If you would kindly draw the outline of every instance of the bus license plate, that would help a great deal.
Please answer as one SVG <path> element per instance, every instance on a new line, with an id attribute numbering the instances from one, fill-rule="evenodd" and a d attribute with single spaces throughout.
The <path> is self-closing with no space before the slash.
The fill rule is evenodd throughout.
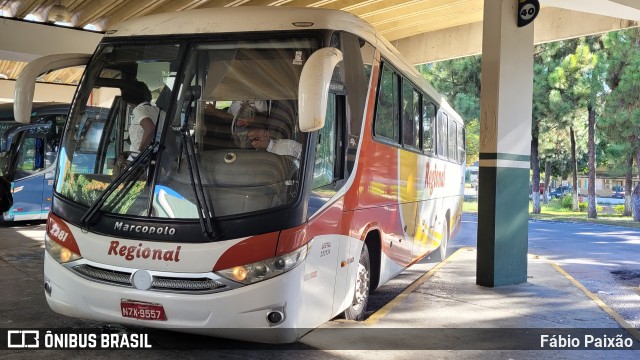
<path id="1" fill-rule="evenodd" d="M 131 300 L 121 300 L 121 313 L 123 317 L 129 318 L 133 318 L 141 320 L 166 320 L 166 317 L 163 306 L 160 304 L 143 302 Z"/>

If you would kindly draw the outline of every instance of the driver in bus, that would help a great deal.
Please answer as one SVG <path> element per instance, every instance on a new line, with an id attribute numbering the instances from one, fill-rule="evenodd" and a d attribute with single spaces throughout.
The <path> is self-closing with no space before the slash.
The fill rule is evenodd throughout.
<path id="1" fill-rule="evenodd" d="M 250 142 L 249 142 L 247 133 L 249 124 L 254 121 L 257 114 L 267 112 L 267 105 L 266 101 L 260 100 L 255 101 L 233 101 L 228 110 L 229 113 L 233 115 L 232 126 L 231 124 L 234 143 L 243 149 L 252 147 Z"/>
<path id="2" fill-rule="evenodd" d="M 279 155 L 287 155 L 297 158 L 301 155 L 302 148 L 301 144 L 296 141 L 288 139 L 272 139 L 266 126 L 258 123 L 251 123 L 248 127 L 248 139 L 253 147 L 258 150 L 264 150 Z"/>

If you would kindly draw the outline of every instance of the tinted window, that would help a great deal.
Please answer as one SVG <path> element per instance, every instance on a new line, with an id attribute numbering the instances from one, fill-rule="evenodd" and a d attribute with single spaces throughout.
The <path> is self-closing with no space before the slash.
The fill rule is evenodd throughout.
<path id="1" fill-rule="evenodd" d="M 418 106 L 419 102 L 419 96 L 411 84 L 407 82 L 403 82 L 402 93 L 403 117 L 403 144 L 408 147 L 418 149 L 420 148 L 419 139 L 419 119 L 420 115 Z"/>
<path id="2" fill-rule="evenodd" d="M 440 116 L 438 116 L 437 132 L 437 154 L 447 158 L 448 142 L 448 138 L 447 134 L 448 126 L 448 118 L 446 114 L 440 112 Z"/>
<path id="3" fill-rule="evenodd" d="M 458 155 L 457 150 L 457 135 L 456 126 L 457 124 L 453 121 L 448 121 L 448 156 L 450 160 L 456 162 L 458 161 L 457 156 Z"/>
<path id="4" fill-rule="evenodd" d="M 436 105 L 423 99 L 423 112 L 422 116 L 423 126 L 423 150 L 428 154 L 433 154 L 435 149 L 435 128 L 436 109 Z"/>
<path id="5" fill-rule="evenodd" d="M 383 67 L 379 94 L 375 121 L 374 126 L 374 131 L 375 135 L 387 138 L 395 142 L 399 142 L 399 135 L 398 102 L 398 80 L 396 74 L 390 69 Z"/>
<path id="6" fill-rule="evenodd" d="M 466 158 L 466 152 L 465 148 L 466 148 L 465 144 L 464 129 L 462 126 L 457 126 L 457 134 L 458 156 L 458 162 L 461 163 L 465 162 Z"/>
<path id="7" fill-rule="evenodd" d="M 312 187 L 313 189 L 333 183 L 336 161 L 336 142 L 337 138 L 336 129 L 336 98 L 335 94 L 329 94 L 327 105 L 325 124 L 323 128 L 319 130 L 316 148 L 313 183 Z"/>

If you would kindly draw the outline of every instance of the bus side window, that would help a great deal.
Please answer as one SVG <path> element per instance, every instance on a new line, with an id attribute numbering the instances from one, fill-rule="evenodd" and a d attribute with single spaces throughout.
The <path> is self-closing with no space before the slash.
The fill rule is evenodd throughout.
<path id="1" fill-rule="evenodd" d="M 414 90 L 413 86 L 408 81 L 403 81 L 402 90 L 403 112 L 403 117 L 402 121 L 403 127 L 403 143 L 405 147 L 418 150 L 420 147 L 419 137 L 420 125 L 420 110 L 418 106 L 419 102 L 419 96 L 418 92 Z"/>
<path id="2" fill-rule="evenodd" d="M 448 158 L 447 150 L 448 152 L 448 136 L 447 132 L 448 128 L 448 117 L 445 113 L 441 112 L 437 118 L 437 154 L 443 158 Z"/>
<path id="3" fill-rule="evenodd" d="M 458 161 L 457 154 L 458 156 L 457 145 L 457 136 L 456 125 L 457 125 L 455 121 L 452 120 L 448 122 L 448 156 L 450 161 L 457 163 Z"/>
<path id="4" fill-rule="evenodd" d="M 35 174 L 41 171 L 45 168 L 44 150 L 45 144 L 44 139 L 40 138 L 25 138 L 21 146 L 18 154 L 18 158 L 16 166 L 16 179 Z"/>
<path id="5" fill-rule="evenodd" d="M 324 127 L 319 130 L 315 154 L 313 181 L 312 188 L 314 189 L 328 185 L 334 182 L 338 174 L 337 163 L 337 142 L 338 138 L 337 129 L 337 96 L 333 93 L 329 93 L 327 104 L 327 109 L 325 123 Z"/>
<path id="6" fill-rule="evenodd" d="M 436 106 L 423 97 L 423 110 L 422 117 L 423 125 L 423 150 L 426 154 L 430 155 L 434 154 L 435 148 L 435 130 Z"/>
<path id="7" fill-rule="evenodd" d="M 465 136 L 464 129 L 462 126 L 458 126 L 457 129 L 457 133 L 458 155 L 458 163 L 462 163 L 466 161 L 466 151 Z"/>
<path id="8" fill-rule="evenodd" d="M 47 122 L 51 124 L 51 127 L 47 134 L 45 138 L 46 141 L 45 154 L 50 157 L 52 153 L 55 159 L 55 153 L 57 153 L 67 117 L 67 114 L 58 114 L 56 115 L 52 115 L 45 117 L 39 122 L 43 123 Z M 49 167 L 46 164 L 45 167 Z"/>
<path id="9" fill-rule="evenodd" d="M 395 143 L 399 143 L 399 121 L 398 114 L 399 110 L 398 97 L 398 76 L 391 70 L 383 65 L 380 83 L 379 87 L 378 100 L 376 111 L 374 127 L 374 134 L 387 139 Z"/>

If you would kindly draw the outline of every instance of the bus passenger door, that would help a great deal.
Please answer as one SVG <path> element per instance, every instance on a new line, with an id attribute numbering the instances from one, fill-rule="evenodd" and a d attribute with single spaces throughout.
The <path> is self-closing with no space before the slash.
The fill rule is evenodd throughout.
<path id="1" fill-rule="evenodd" d="M 51 209 L 53 194 L 53 188 L 56 166 L 57 155 L 65 123 L 67 118 L 67 114 L 56 114 L 44 118 L 40 120 L 43 124 L 51 123 L 51 127 L 47 128 L 42 128 L 42 139 L 44 142 L 42 150 L 44 159 L 43 176 L 42 209 L 40 220 L 47 220 L 48 213 Z"/>
<path id="2" fill-rule="evenodd" d="M 14 220 L 29 220 L 40 219 L 45 211 L 43 208 L 44 179 L 45 167 L 45 144 L 44 137 L 23 137 L 21 142 L 18 147 L 16 158 L 13 192 L 14 204 L 10 212 L 13 216 Z"/>
<path id="3" fill-rule="evenodd" d="M 331 92 L 328 97 L 326 118 L 324 127 L 317 132 L 314 145 L 315 155 L 311 164 L 313 171 L 313 177 L 309 202 L 310 227 L 312 232 L 321 234 L 315 237 L 314 242 L 305 271 L 305 277 L 316 277 L 311 281 L 304 281 L 305 303 L 309 304 L 308 311 L 305 315 L 307 326 L 317 326 L 336 314 L 344 299 L 349 285 L 349 266 L 341 266 L 341 262 L 346 262 L 350 255 L 349 250 L 350 243 L 347 237 L 341 235 L 343 204 L 342 200 L 331 199 L 344 183 L 343 165 L 344 161 L 343 138 L 344 96 Z"/>
<path id="4" fill-rule="evenodd" d="M 42 209 L 40 219 L 45 220 L 47 219 L 48 213 L 51 209 L 53 194 L 53 187 L 55 172 L 54 162 L 49 162 L 47 157 L 45 154 L 45 168 L 43 176 Z"/>

